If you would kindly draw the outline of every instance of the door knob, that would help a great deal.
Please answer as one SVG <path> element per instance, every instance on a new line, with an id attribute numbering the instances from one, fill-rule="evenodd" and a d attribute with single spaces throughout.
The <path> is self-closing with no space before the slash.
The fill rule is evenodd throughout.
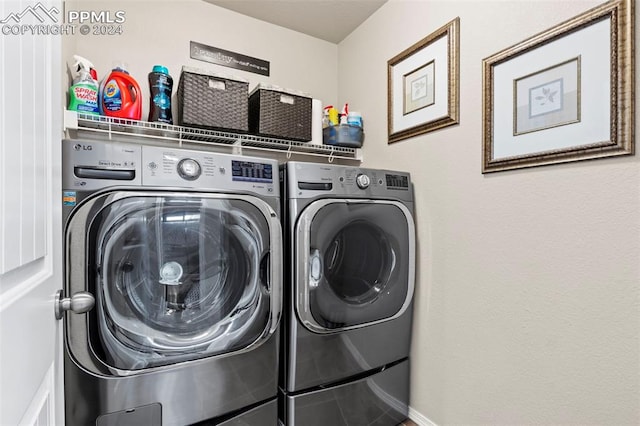
<path id="1" fill-rule="evenodd" d="M 84 313 L 92 309 L 95 304 L 95 297 L 90 293 L 85 291 L 77 292 L 70 298 L 62 298 L 62 289 L 57 291 L 54 304 L 55 315 L 58 320 L 62 318 L 65 311 L 71 311 L 77 314 Z"/>

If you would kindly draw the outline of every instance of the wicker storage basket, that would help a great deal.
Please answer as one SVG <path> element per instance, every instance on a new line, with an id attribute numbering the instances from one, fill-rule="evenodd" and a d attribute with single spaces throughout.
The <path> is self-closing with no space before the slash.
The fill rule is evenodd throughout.
<path id="1" fill-rule="evenodd" d="M 248 132 L 248 81 L 191 67 L 182 67 L 177 94 L 178 108 L 178 124 L 186 126 L 244 132 Z"/>
<path id="2" fill-rule="evenodd" d="M 249 97 L 249 132 L 259 135 L 303 141 L 310 141 L 312 137 L 311 132 L 312 122 L 311 118 L 312 108 L 312 99 L 297 92 L 268 86 L 258 85 L 251 93 Z"/>

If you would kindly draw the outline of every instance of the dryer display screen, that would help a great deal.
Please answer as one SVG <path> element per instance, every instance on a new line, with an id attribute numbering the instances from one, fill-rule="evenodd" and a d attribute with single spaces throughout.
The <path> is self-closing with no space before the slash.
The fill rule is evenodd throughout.
<path id="1" fill-rule="evenodd" d="M 258 182 L 269 183 L 273 183 L 273 172 L 271 164 L 239 161 L 234 160 L 232 163 L 232 179 L 235 181 Z"/>
<path id="2" fill-rule="evenodd" d="M 391 189 L 408 189 L 409 186 L 408 181 L 408 177 L 403 175 L 396 175 L 386 174 L 386 182 L 387 186 Z"/>

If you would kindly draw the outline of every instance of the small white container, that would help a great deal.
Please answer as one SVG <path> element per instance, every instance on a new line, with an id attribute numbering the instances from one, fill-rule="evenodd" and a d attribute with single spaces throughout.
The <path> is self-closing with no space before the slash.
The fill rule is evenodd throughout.
<path id="1" fill-rule="evenodd" d="M 354 126 L 363 127 L 363 123 L 361 113 L 357 112 L 349 112 L 347 118 L 347 124 Z"/>

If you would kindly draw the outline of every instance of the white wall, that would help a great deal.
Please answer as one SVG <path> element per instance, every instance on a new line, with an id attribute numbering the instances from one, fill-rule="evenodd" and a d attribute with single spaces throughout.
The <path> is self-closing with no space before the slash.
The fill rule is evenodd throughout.
<path id="1" fill-rule="evenodd" d="M 143 120 L 147 119 L 149 107 L 149 87 L 147 76 L 156 63 L 167 67 L 174 80 L 174 119 L 176 111 L 175 95 L 182 66 L 187 65 L 233 75 L 249 80 L 249 91 L 260 82 L 302 91 L 327 103 L 337 101 L 337 45 L 293 31 L 257 20 L 198 0 L 113 1 L 75 0 L 66 2 L 66 10 L 116 11 L 125 10 L 126 21 L 123 25 L 123 35 L 78 35 L 66 37 L 64 52 L 70 55 L 76 53 L 94 62 L 101 81 L 119 61 L 127 63 L 131 74 L 140 84 L 144 97 Z M 190 59 L 189 42 L 193 41 L 265 60 L 270 62 L 271 72 L 269 77 Z M 69 56 L 65 61 L 73 60 Z"/>
<path id="2" fill-rule="evenodd" d="M 364 151 L 365 166 L 410 170 L 415 184 L 419 255 L 412 357 L 411 406 L 437 424 L 493 425 L 522 424 L 640 424 L 640 323 L 639 306 L 640 256 L 640 158 L 636 156 L 537 168 L 486 175 L 481 175 L 482 123 L 482 59 L 597 5 L 600 1 L 471 1 L 391 0 L 339 45 L 339 100 L 364 113 L 366 136 Z M 387 60 L 456 17 L 461 16 L 460 47 L 460 125 L 387 146 Z"/>

